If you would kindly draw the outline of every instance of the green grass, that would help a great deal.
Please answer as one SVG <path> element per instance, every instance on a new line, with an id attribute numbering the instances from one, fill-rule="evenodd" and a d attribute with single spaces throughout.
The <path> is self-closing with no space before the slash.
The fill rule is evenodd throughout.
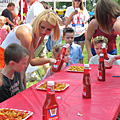
<path id="1" fill-rule="evenodd" d="M 84 46 L 83 55 L 85 56 L 83 62 L 85 64 L 89 63 L 88 62 L 88 54 L 86 48 L 86 46 Z M 119 45 L 120 37 L 117 37 L 116 46 L 117 44 L 117 51 L 119 55 L 120 53 L 120 46 Z M 27 88 L 28 88 L 33 85 L 39 82 L 40 81 L 36 80 L 33 82 L 28 81 L 27 84 Z M 42 65 L 37 67 L 39 67 L 39 70 L 42 76 L 46 75 L 45 74 L 44 69 L 43 71 L 43 66 Z M 48 52 L 47 57 L 50 58 L 51 56 L 51 52 Z M 66 42 L 63 40 L 62 43 L 63 44 Z M 38 79 L 40 79 L 39 77 Z"/>

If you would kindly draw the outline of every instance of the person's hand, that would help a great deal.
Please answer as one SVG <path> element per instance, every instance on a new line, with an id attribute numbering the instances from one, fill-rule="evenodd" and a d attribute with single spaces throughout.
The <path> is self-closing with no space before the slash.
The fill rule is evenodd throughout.
<path id="1" fill-rule="evenodd" d="M 70 60 L 69 56 L 65 56 L 64 58 L 64 62 L 68 62 Z"/>
<path id="2" fill-rule="evenodd" d="M 78 10 L 76 10 L 72 12 L 73 17 L 75 14 L 78 14 Z"/>
<path id="3" fill-rule="evenodd" d="M 113 56 L 108 59 L 110 60 L 105 60 L 104 58 L 105 67 L 107 68 L 112 67 L 113 63 L 117 60 L 113 57 L 115 56 Z"/>
<path id="4" fill-rule="evenodd" d="M 49 62 L 51 65 L 51 66 L 57 61 L 55 59 L 51 58 L 49 58 Z"/>

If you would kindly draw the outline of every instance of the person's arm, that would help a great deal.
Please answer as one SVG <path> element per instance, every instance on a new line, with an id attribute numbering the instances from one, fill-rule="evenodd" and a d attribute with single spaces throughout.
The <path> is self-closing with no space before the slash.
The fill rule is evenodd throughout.
<path id="1" fill-rule="evenodd" d="M 119 35 L 120 35 L 120 18 L 118 18 L 114 24 L 113 27 L 114 31 Z"/>
<path id="2" fill-rule="evenodd" d="M 9 26 L 8 25 L 7 28 L 8 34 L 11 30 Z"/>
<path id="3" fill-rule="evenodd" d="M 94 19 L 93 19 L 88 26 L 87 30 L 85 34 L 85 43 L 88 54 L 88 62 L 92 56 L 93 56 L 91 50 L 91 40 L 94 34 L 98 27 L 97 21 Z"/>
<path id="4" fill-rule="evenodd" d="M 9 20 L 10 19 L 6 17 L 6 23 L 7 21 L 10 25 L 14 26 L 14 24 Z"/>
<path id="5" fill-rule="evenodd" d="M 79 62 L 81 64 L 83 64 L 83 59 L 80 59 Z"/>
<path id="6" fill-rule="evenodd" d="M 34 56 L 34 47 L 32 47 L 36 44 L 35 43 L 37 43 L 39 39 L 38 37 L 37 39 L 35 35 L 33 41 L 32 39 L 32 35 L 30 29 L 25 26 L 23 26 L 19 27 L 16 31 L 16 36 L 21 42 L 22 46 L 24 46 L 29 52 L 29 61 L 28 61 L 32 66 L 41 65 L 46 64 L 44 63 L 49 63 L 54 64 L 55 63 L 55 59 L 51 58 L 34 58 L 35 54 Z M 40 42 L 38 46 L 41 44 L 44 39 L 45 38 L 41 38 Z M 34 41 L 34 43 L 32 42 Z"/>
<path id="7" fill-rule="evenodd" d="M 2 84 L 2 79 L 1 68 L 0 71 L 0 87 Z"/>
<path id="8" fill-rule="evenodd" d="M 68 26 L 71 22 L 73 18 L 74 15 L 78 13 L 78 11 L 76 10 L 74 11 L 73 11 L 69 17 L 65 17 L 66 19 L 66 26 Z"/>

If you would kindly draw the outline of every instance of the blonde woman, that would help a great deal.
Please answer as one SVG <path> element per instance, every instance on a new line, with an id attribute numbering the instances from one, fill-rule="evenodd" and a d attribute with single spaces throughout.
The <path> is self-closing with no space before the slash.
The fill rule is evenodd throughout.
<path id="1" fill-rule="evenodd" d="M 4 66 L 4 58 L 3 56 L 4 50 L 9 44 L 13 43 L 17 43 L 25 47 L 29 52 L 29 62 L 32 66 L 41 65 L 47 63 L 51 63 L 52 65 L 55 61 L 55 59 L 51 58 L 34 58 L 34 53 L 35 51 L 43 41 L 45 36 L 48 35 L 50 35 L 53 30 L 53 38 L 54 40 L 58 40 L 60 36 L 60 33 L 58 21 L 56 16 L 54 12 L 49 10 L 45 10 L 36 17 L 31 24 L 25 24 L 15 27 L 8 35 L 2 44 L 0 48 L 0 68 L 2 69 Z M 24 86 L 26 83 L 26 81 L 24 81 Z"/>
<path id="2" fill-rule="evenodd" d="M 75 33 L 75 35 L 74 42 L 80 45 L 81 45 L 82 51 L 83 51 L 85 40 L 85 34 L 84 36 L 85 32 L 86 27 L 87 29 L 87 24 L 88 24 L 87 22 L 89 18 L 89 15 L 87 9 L 84 7 L 83 2 L 82 0 L 73 0 L 72 3 L 73 5 L 67 8 L 65 15 L 66 22 L 66 26 L 72 27 L 74 29 Z"/>

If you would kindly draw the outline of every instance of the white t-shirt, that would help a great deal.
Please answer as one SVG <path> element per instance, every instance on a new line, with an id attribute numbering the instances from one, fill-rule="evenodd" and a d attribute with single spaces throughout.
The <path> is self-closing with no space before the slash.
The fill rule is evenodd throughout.
<path id="1" fill-rule="evenodd" d="M 99 57 L 100 56 L 96 55 L 92 57 L 91 57 L 89 61 L 89 64 L 99 64 Z M 116 60 L 113 65 L 120 65 L 120 60 Z M 113 55 L 108 54 L 109 57 L 112 57 Z"/>
<path id="2" fill-rule="evenodd" d="M 44 11 L 45 9 L 42 4 L 36 1 L 36 2 L 33 3 L 30 7 L 27 13 L 26 22 L 27 23 L 31 23 L 37 15 Z"/>
<path id="3" fill-rule="evenodd" d="M 80 36 L 84 33 L 85 33 L 85 22 L 89 19 L 89 15 L 87 10 L 84 6 L 84 10 L 83 13 L 82 13 L 79 7 L 78 10 L 78 14 L 74 15 L 72 20 L 69 26 L 70 27 L 72 27 L 74 29 L 75 33 L 75 37 L 79 37 Z M 75 11 L 74 7 L 72 6 L 71 6 L 67 8 L 65 15 L 65 17 L 69 17 L 73 11 Z"/>

